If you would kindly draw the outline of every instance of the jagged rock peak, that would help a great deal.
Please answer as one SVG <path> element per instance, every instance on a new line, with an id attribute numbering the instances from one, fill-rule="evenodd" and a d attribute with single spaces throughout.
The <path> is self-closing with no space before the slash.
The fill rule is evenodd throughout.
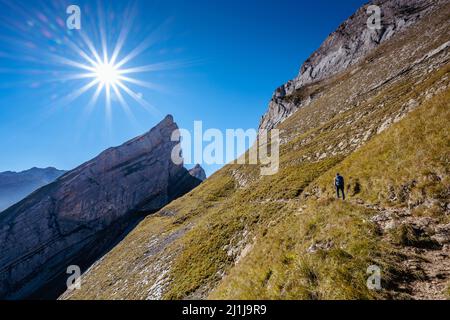
<path id="1" fill-rule="evenodd" d="M 206 174 L 203 168 L 198 164 L 196 164 L 196 166 L 189 170 L 190 175 L 202 181 L 206 180 Z"/>
<path id="2" fill-rule="evenodd" d="M 297 90 L 309 84 L 325 79 L 338 73 L 357 63 L 379 45 L 388 40 L 415 23 L 428 13 L 449 0 L 374 0 L 360 8 L 334 31 L 327 38 L 322 44 L 303 64 L 297 77 L 276 89 L 270 102 L 268 110 L 261 120 L 259 129 L 271 129 L 295 112 L 299 105 L 284 101 L 283 98 L 290 95 Z M 369 16 L 366 9 L 371 5 L 378 5 L 381 10 L 381 29 L 374 29 L 368 28 L 367 23 Z M 312 102 L 308 99 L 300 104 L 301 107 Z"/>
<path id="3" fill-rule="evenodd" d="M 353 15 L 338 27 L 338 29 L 329 36 L 320 47 L 320 48 L 309 57 L 302 66 L 299 75 L 294 81 L 296 89 L 302 85 L 323 79 L 329 76 L 337 73 L 356 63 L 369 52 L 380 44 L 389 39 L 397 33 L 411 25 L 418 20 L 440 1 L 438 0 L 375 0 L 370 3 L 362 7 Z M 381 29 L 371 29 L 367 27 L 367 21 L 369 17 L 366 9 L 371 5 L 376 5 L 380 7 L 382 16 L 381 21 Z"/>
<path id="4" fill-rule="evenodd" d="M 174 199 L 188 192 L 198 185 L 201 181 L 192 177 L 182 164 L 174 164 L 171 158 L 171 153 L 177 142 L 171 140 L 172 132 L 178 128 L 174 121 L 170 115 L 148 132 L 117 147 L 108 149 L 93 159 L 68 172 L 54 182 L 41 188 L 26 198 L 0 214 L 0 294 L 0 298 L 13 299 L 31 297 L 39 297 L 52 291 L 60 291 L 52 294 L 61 293 L 64 289 L 67 265 L 78 265 L 83 268 L 89 267 L 130 225 L 139 213 L 149 214 L 158 210 Z"/>

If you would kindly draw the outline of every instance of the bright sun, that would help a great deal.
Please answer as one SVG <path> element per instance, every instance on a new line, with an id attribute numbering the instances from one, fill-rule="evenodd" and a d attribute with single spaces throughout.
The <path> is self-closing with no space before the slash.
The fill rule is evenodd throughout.
<path id="1" fill-rule="evenodd" d="M 102 62 L 103 63 L 98 63 L 95 67 L 95 75 L 100 84 L 107 86 L 115 86 L 117 83 L 119 79 L 119 71 L 116 66 L 108 62 L 104 63 Z"/>
<path id="2" fill-rule="evenodd" d="M 137 56 L 141 54 L 149 48 L 153 42 L 153 36 L 146 39 L 132 49 L 129 53 L 122 56 L 121 52 L 125 45 L 130 29 L 129 27 L 122 29 L 119 34 L 115 46 L 109 51 L 104 26 L 99 26 L 99 33 L 101 45 L 101 49 L 98 51 L 93 42 L 86 34 L 82 33 L 80 35 L 83 42 L 81 47 L 76 43 L 69 42 L 70 47 L 81 57 L 81 60 L 74 60 L 59 56 L 55 56 L 59 63 L 82 70 L 82 72 L 68 75 L 66 79 L 71 79 L 75 80 L 84 79 L 85 84 L 81 87 L 71 92 L 68 96 L 64 98 L 64 104 L 68 104 L 93 88 L 96 88 L 86 106 L 86 111 L 91 112 L 102 94 L 105 98 L 105 107 L 108 117 L 111 113 L 112 100 L 121 105 L 124 111 L 130 114 L 130 107 L 126 98 L 127 96 L 135 101 L 147 110 L 153 113 L 156 111 L 154 106 L 148 103 L 143 97 L 142 93 L 134 91 L 130 85 L 134 85 L 156 91 L 159 86 L 150 82 L 133 77 L 133 75 L 148 73 L 173 67 L 171 62 L 161 62 L 145 65 L 127 67 L 127 64 L 132 62 Z"/>

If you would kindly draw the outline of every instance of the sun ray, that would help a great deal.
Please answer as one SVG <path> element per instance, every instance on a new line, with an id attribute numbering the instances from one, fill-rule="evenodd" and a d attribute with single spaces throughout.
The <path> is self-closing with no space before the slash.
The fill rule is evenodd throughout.
<path id="1" fill-rule="evenodd" d="M 95 73 L 91 72 L 89 73 L 81 73 L 71 74 L 57 75 L 57 77 L 45 79 L 40 81 L 46 83 L 57 82 L 62 82 L 72 80 L 78 80 L 82 79 L 95 78 Z"/>
<path id="2" fill-rule="evenodd" d="M 33 77 L 30 84 L 30 88 L 47 87 L 51 93 L 51 102 L 49 110 L 53 112 L 64 107 L 69 108 L 73 102 L 86 94 L 87 105 L 82 106 L 83 116 L 89 115 L 97 104 L 102 104 L 106 117 L 110 123 L 116 105 L 122 108 L 130 119 L 134 118 L 133 107 L 138 105 L 155 116 L 161 116 L 158 110 L 147 101 L 147 91 L 166 91 L 163 86 L 151 81 L 148 74 L 159 71 L 187 65 L 187 62 L 175 61 L 137 64 L 138 57 L 144 55 L 148 49 L 167 37 L 168 20 L 156 26 L 142 38 L 137 38 L 131 23 L 139 12 L 137 3 L 117 7 L 111 3 L 106 3 L 99 0 L 93 5 L 85 5 L 86 12 L 98 13 L 96 20 L 83 20 L 82 30 L 67 30 L 64 20 L 58 17 L 52 20 L 50 16 L 55 6 L 66 7 L 62 1 L 43 5 L 40 16 L 36 16 L 35 12 L 30 12 L 33 8 L 11 1 L 15 13 L 24 17 L 24 24 L 13 23 L 7 27 L 20 37 L 0 35 L 0 42 L 10 43 L 0 53 L 0 58 L 14 61 L 26 61 L 31 69 L 23 70 L 8 67 L 0 69 L 0 73 L 9 73 L 22 74 Z M 23 50 L 20 55 L 16 53 L 15 48 Z M 111 24 L 120 22 L 118 29 Z M 27 32 L 34 27 L 38 32 Z M 118 16 L 114 10 L 121 10 Z M 122 21 L 115 21 L 119 16 Z M 128 43 L 133 42 L 133 47 Z M 145 92 L 146 98 L 142 98 Z"/>
<path id="3" fill-rule="evenodd" d="M 153 115 L 160 115 L 158 110 L 153 106 L 132 90 L 126 86 L 123 82 L 119 81 L 117 83 L 118 87 L 119 86 L 132 98 L 137 102 L 147 111 Z"/>
<path id="4" fill-rule="evenodd" d="M 118 100 L 129 120 L 133 122 L 135 124 L 137 124 L 137 120 L 133 113 L 132 114 L 131 109 L 128 104 L 123 97 L 122 93 L 121 93 L 116 84 L 113 84 L 112 87 L 115 94 Z"/>
<path id="5" fill-rule="evenodd" d="M 106 35 L 106 25 L 104 16 L 103 11 L 101 7 L 100 1 L 98 1 L 97 4 L 98 13 L 99 21 L 99 27 L 101 44 L 103 56 L 103 62 L 106 63 L 108 59 L 108 49 Z"/>
<path id="6" fill-rule="evenodd" d="M 92 42 L 86 34 L 82 31 L 80 34 L 81 37 L 84 42 L 88 48 L 91 52 L 91 53 L 94 57 L 95 58 L 97 63 L 101 63 L 102 60 L 101 59 L 95 47 Z"/>
<path id="7" fill-rule="evenodd" d="M 111 64 L 115 64 L 116 60 L 117 60 L 118 56 L 124 45 L 127 37 L 128 36 L 129 28 L 128 26 L 125 26 L 121 31 L 116 45 L 113 51 L 113 53 L 110 60 Z"/>
<path id="8" fill-rule="evenodd" d="M 89 78 L 93 78 L 95 77 L 95 73 L 91 73 L 93 72 L 89 73 L 83 73 L 67 75 L 63 76 L 59 76 L 59 78 L 55 79 L 48 79 L 48 81 L 52 81 L 71 80 L 75 80 Z"/>
<path id="9" fill-rule="evenodd" d="M 138 73 L 151 72 L 172 69 L 186 66 L 191 64 L 191 62 L 185 61 L 164 61 L 166 62 L 161 62 L 147 65 L 130 68 L 124 69 L 122 69 L 118 70 L 119 74 L 125 74 Z"/>
<path id="10" fill-rule="evenodd" d="M 89 101 L 85 108 L 85 112 L 88 116 L 91 113 L 99 98 L 101 92 L 102 92 L 104 84 L 100 84 L 97 88 L 95 92 Z"/>
<path id="11" fill-rule="evenodd" d="M 127 12 L 124 14 L 125 18 L 121 29 L 112 55 L 110 61 L 110 63 L 114 65 L 126 41 L 131 28 L 131 26 L 128 22 L 131 18 L 136 8 L 134 7 L 132 8 L 128 8 Z"/>
<path id="12" fill-rule="evenodd" d="M 119 68 L 138 56 L 145 51 L 154 44 L 155 44 L 160 37 L 164 27 L 166 27 L 167 23 L 167 21 L 160 26 L 151 34 L 127 55 L 115 65 Z"/>
<path id="13" fill-rule="evenodd" d="M 110 86 L 105 85 L 105 91 L 106 107 L 108 114 L 110 114 L 111 108 L 111 93 Z"/>
<path id="14" fill-rule="evenodd" d="M 124 99 L 116 84 L 113 84 L 112 87 L 114 92 L 120 103 L 124 109 L 125 110 L 130 111 L 129 105 L 127 103 Z"/>
<path id="15" fill-rule="evenodd" d="M 95 72 L 95 68 L 86 65 L 75 61 L 68 58 L 63 57 L 53 54 L 47 54 L 54 59 L 53 61 L 57 63 L 63 64 L 63 65 L 75 67 L 81 69 L 87 70 L 88 71 Z"/>
<path id="16" fill-rule="evenodd" d="M 90 82 L 82 87 L 66 96 L 64 99 L 67 104 L 71 102 L 72 102 L 78 98 L 83 94 L 93 87 L 99 82 L 98 79 L 95 79 Z"/>
<path id="17" fill-rule="evenodd" d="M 84 51 L 78 46 L 76 44 L 69 40 L 67 42 L 69 46 L 70 47 L 83 58 L 87 61 L 93 66 L 97 65 L 96 64 L 96 63 L 92 58 L 87 55 L 85 51 Z"/>
<path id="18" fill-rule="evenodd" d="M 119 74 L 118 78 L 119 80 L 135 84 L 142 87 L 154 90 L 161 92 L 165 91 L 163 87 L 159 85 L 145 81 L 138 80 L 138 79 L 131 78 L 124 76 L 120 76 Z"/>

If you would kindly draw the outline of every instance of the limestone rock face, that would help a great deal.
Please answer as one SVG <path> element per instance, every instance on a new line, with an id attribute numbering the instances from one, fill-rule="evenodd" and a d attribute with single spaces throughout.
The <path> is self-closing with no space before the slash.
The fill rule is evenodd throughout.
<path id="1" fill-rule="evenodd" d="M 0 298 L 14 299 L 27 297 L 44 298 L 49 295 L 49 290 L 65 290 L 66 269 L 70 265 L 79 265 L 82 269 L 87 267 L 108 249 L 135 219 L 137 213 L 151 213 L 159 209 L 175 198 L 189 191 L 202 181 L 191 176 L 183 166 L 174 164 L 171 159 L 171 152 L 177 142 L 171 141 L 172 132 L 178 129 L 171 116 L 167 116 L 164 120 L 147 133 L 129 141 L 118 147 L 108 149 L 95 158 L 68 172 L 54 182 L 38 190 L 20 202 L 4 211 L 0 216 Z"/>
<path id="2" fill-rule="evenodd" d="M 299 108 L 310 103 L 314 96 L 308 96 L 294 103 L 284 98 L 298 90 L 336 74 L 359 62 L 374 49 L 415 23 L 438 6 L 445 2 L 445 0 L 375 0 L 362 7 L 353 15 L 342 24 L 332 33 L 328 37 L 322 44 L 302 65 L 299 75 L 276 90 L 269 104 L 268 110 L 261 120 L 259 129 L 272 129 Z M 381 29 L 372 29 L 367 26 L 367 22 L 372 13 L 367 12 L 369 5 L 378 5 L 381 10 Z"/>

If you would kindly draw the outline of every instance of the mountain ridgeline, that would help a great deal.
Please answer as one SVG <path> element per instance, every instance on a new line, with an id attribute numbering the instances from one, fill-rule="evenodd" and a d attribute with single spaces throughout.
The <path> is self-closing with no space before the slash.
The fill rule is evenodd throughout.
<path id="1" fill-rule="evenodd" d="M 13 172 L 9 171 L 0 173 L 0 212 L 17 202 L 21 200 L 34 191 L 43 186 L 52 182 L 65 173 L 65 171 L 49 167 L 44 169 L 34 168 L 20 172 Z"/>
<path id="2" fill-rule="evenodd" d="M 303 64 L 297 77 L 278 88 L 275 92 L 269 105 L 269 111 L 261 118 L 260 129 L 271 129 L 291 115 L 299 108 L 311 104 L 313 100 L 321 95 L 320 91 L 316 90 L 320 85 L 321 81 L 347 69 L 361 61 L 372 51 L 379 46 L 418 21 L 423 17 L 430 14 L 447 1 L 437 0 L 375 0 L 369 4 L 381 7 L 382 19 L 381 28 L 368 28 L 367 24 L 369 15 L 366 13 L 368 6 L 363 6 L 334 32 L 330 34 L 317 51 L 312 54 Z"/>
<path id="3" fill-rule="evenodd" d="M 55 181 L 39 189 L 18 203 L 1 213 L 0 218 L 0 298 L 12 299 L 31 298 L 41 299 L 58 297 L 66 288 L 67 268 L 71 265 L 79 265 L 83 271 L 97 260 L 128 232 L 144 215 L 155 212 L 176 198 L 185 194 L 202 182 L 193 175 L 204 175 L 203 169 L 199 167 L 191 174 L 182 165 L 175 165 L 171 159 L 171 152 L 177 143 L 171 140 L 172 131 L 179 129 L 171 116 L 167 116 L 164 120 L 147 133 L 115 148 L 108 149 L 95 158 L 68 172 Z"/>
<path id="4" fill-rule="evenodd" d="M 67 291 L 60 299 L 424 299 L 445 299 L 450 293 L 450 218 L 449 140 L 450 2 L 435 0 L 385 0 L 372 2 L 382 7 L 382 30 L 367 29 L 367 4 L 342 24 L 304 64 L 298 77 L 277 90 L 261 123 L 261 129 L 276 128 L 280 130 L 280 171 L 273 176 L 260 176 L 260 167 L 253 165 L 229 164 L 210 177 L 193 191 L 175 200 L 153 215 L 148 216 L 114 248 L 83 275 L 81 290 Z M 337 171 L 346 177 L 347 201 L 337 200 L 332 181 Z M 378 267 L 382 274 L 380 291 L 367 286 L 367 269 L 372 266 Z"/>

